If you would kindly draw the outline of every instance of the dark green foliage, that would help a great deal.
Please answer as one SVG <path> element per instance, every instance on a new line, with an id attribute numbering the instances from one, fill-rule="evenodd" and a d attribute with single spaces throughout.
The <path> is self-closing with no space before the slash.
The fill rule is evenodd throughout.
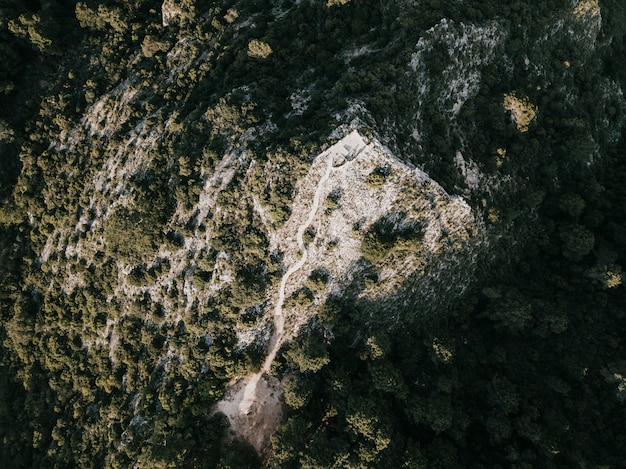
<path id="1" fill-rule="evenodd" d="M 312 272 L 307 280 L 306 285 L 308 289 L 314 292 L 318 292 L 323 291 L 325 287 L 329 280 L 329 272 L 322 269 L 317 269 Z"/>
<path id="2" fill-rule="evenodd" d="M 595 243 L 595 239 L 593 233 L 584 227 L 577 225 L 562 225 L 559 235 L 563 243 L 563 255 L 567 258 L 574 261 L 578 261 L 591 252 Z"/>
<path id="3" fill-rule="evenodd" d="M 293 295 L 289 297 L 285 303 L 286 306 L 292 308 L 297 307 L 301 308 L 305 308 L 311 305 L 313 301 L 313 292 L 307 288 L 303 288 L 296 291 Z"/>
<path id="4" fill-rule="evenodd" d="M 106 223 L 104 235 L 109 250 L 124 259 L 140 259 L 147 255 L 152 253 L 158 246 L 161 240 L 161 231 L 159 226 L 151 219 L 147 218 L 148 214 L 144 217 L 143 213 L 125 208 L 119 208 L 109 217 Z"/>
<path id="5" fill-rule="evenodd" d="M 384 259 L 394 247 L 398 246 L 404 249 L 410 248 L 411 244 L 419 241 L 423 235 L 421 227 L 417 226 L 403 226 L 389 216 L 387 216 L 376 222 L 368 231 L 364 236 L 361 245 L 361 252 L 364 258 L 373 263 L 377 263 Z M 399 213 L 397 219 L 401 220 L 403 217 Z"/>
<path id="6" fill-rule="evenodd" d="M 363 239 L 361 250 L 363 257 L 372 262 L 378 262 L 384 259 L 393 246 L 393 242 L 392 239 L 380 237 L 386 233 L 379 233 L 376 231 L 371 231 L 366 233 Z"/>
<path id="7" fill-rule="evenodd" d="M 294 344 L 285 354 L 289 364 L 300 372 L 318 372 L 321 368 L 329 362 L 328 354 L 324 343 L 320 339 L 313 336 L 309 336 L 300 343 Z"/>
<path id="8" fill-rule="evenodd" d="M 261 463 L 247 443 L 224 443 L 228 422 L 208 414 L 230 380 L 259 365 L 264 348 L 237 351 L 236 325 L 255 325 L 265 309 L 268 289 L 281 273 L 280 253 L 270 254 L 266 223 L 274 229 L 289 219 L 294 188 L 332 129 L 357 117 L 402 159 L 424 169 L 450 192 L 464 195 L 489 220 L 493 261 L 480 266 L 479 279 L 453 304 L 439 317 L 401 322 L 398 318 L 423 318 L 412 297 L 365 300 L 359 293 L 379 280 L 375 271 L 367 271 L 339 297 L 328 299 L 316 319 L 282 350 L 277 369 L 288 372 L 285 419 L 273 439 L 269 467 L 622 467 L 626 442 L 624 342 L 626 301 L 621 270 L 626 264 L 625 104 L 618 89 L 626 89 L 624 2 L 601 0 L 601 29 L 593 50 L 582 40 L 594 27 L 588 23 L 571 26 L 572 1 L 462 1 L 220 2 L 181 1 L 182 15 L 165 29 L 154 1 L 67 2 L 44 0 L 0 4 L 0 404 L 0 461 L 9 467 L 258 467 Z M 445 17 L 456 33 L 462 25 L 501 25 L 506 35 L 480 69 L 480 85 L 454 116 L 440 101 L 450 83 L 444 75 L 456 58 L 443 37 L 434 38 L 423 57 L 425 73 L 418 81 L 408 65 L 419 41 Z M 421 241 L 422 227 L 405 227 L 401 216 L 379 220 L 362 237 L 366 269 Z M 123 199 L 108 191 L 97 208 L 94 176 L 121 151 L 118 168 L 139 143 L 138 134 L 159 136 L 139 166 L 123 176 Z M 519 133 L 502 108 L 503 93 L 523 92 L 540 110 L 526 133 Z M 302 310 L 321 298 L 330 280 L 324 271 L 314 271 L 287 304 Z M 90 127 L 82 118 L 95 106 L 109 112 L 103 97 L 125 89 L 132 82 L 137 96 Z M 229 286 L 205 301 L 185 304 L 186 288 L 205 292 L 226 261 L 234 276 Z M 459 150 L 489 180 L 502 185 L 470 190 L 454 157 Z M 181 256 L 191 240 L 205 234 L 208 242 L 182 260 L 183 274 L 173 275 L 159 248 Z M 202 220 L 196 208 L 208 181 L 222 190 Z M 385 191 L 385 171 L 380 167 L 365 180 L 373 189 Z M 332 191 L 325 203 L 330 211 L 342 203 L 342 193 Z M 218 168 L 233 170 L 231 182 L 210 179 Z M 60 146 L 60 134 L 75 131 L 81 140 Z M 250 197 L 254 195 L 273 220 L 262 220 Z M 301 110 L 292 109 L 292 92 L 309 100 Z M 168 283 L 159 300 L 153 297 L 166 277 Z M 391 314 L 391 304 L 403 303 L 401 314 Z M 178 58 L 167 53 L 184 43 Z M 119 295 L 129 285 L 134 296 Z M 191 62 L 184 72 L 169 73 Z M 419 88 L 429 82 L 427 97 Z"/>
<path id="9" fill-rule="evenodd" d="M 168 232 L 165 236 L 164 242 L 167 248 L 173 251 L 175 251 L 183 247 L 185 239 L 183 235 L 179 232 Z"/>
<path id="10" fill-rule="evenodd" d="M 128 284 L 135 286 L 142 286 L 154 282 L 154 278 L 151 274 L 140 267 L 137 267 L 131 271 L 128 277 Z"/>
<path id="11" fill-rule="evenodd" d="M 247 307 L 263 301 L 265 297 L 266 280 L 263 275 L 261 270 L 257 268 L 247 267 L 238 272 L 231 289 L 232 304 L 239 307 Z"/>

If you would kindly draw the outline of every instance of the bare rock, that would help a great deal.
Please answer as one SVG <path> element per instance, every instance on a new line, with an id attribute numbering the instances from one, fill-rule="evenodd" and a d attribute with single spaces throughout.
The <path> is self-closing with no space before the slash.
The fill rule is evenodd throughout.
<path id="1" fill-rule="evenodd" d="M 162 13 L 162 22 L 163 26 L 168 26 L 174 20 L 182 13 L 182 8 L 179 2 L 175 0 L 164 0 L 161 7 Z"/>

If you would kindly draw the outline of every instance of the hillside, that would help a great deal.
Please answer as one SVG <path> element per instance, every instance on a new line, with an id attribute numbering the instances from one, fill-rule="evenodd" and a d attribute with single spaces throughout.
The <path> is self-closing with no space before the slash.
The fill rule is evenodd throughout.
<path id="1" fill-rule="evenodd" d="M 626 261 L 626 159 L 626 69 L 623 63 L 626 6 L 615 0 L 553 0 L 531 5 L 518 1 L 241 0 L 232 2 L 195 0 L 76 2 L 46 0 L 29 2 L 7 1 L 0 8 L 0 345 L 0 466 L 5 467 L 237 467 L 621 467 L 626 439 L 626 297 L 621 274 Z"/>

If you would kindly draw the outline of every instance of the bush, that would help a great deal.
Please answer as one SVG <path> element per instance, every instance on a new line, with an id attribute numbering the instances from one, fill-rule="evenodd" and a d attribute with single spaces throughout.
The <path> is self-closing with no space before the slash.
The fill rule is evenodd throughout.
<path id="1" fill-rule="evenodd" d="M 248 49 L 247 54 L 251 57 L 264 59 L 268 57 L 273 51 L 270 45 L 264 42 L 257 39 L 252 39 L 248 44 Z"/>
<path id="2" fill-rule="evenodd" d="M 286 306 L 290 308 L 294 307 L 298 307 L 305 308 L 309 306 L 313 303 L 313 293 L 307 288 L 302 288 L 293 294 L 286 302 Z"/>
<path id="3" fill-rule="evenodd" d="M 136 267 L 130 273 L 127 278 L 128 283 L 133 286 L 142 286 L 146 285 L 155 281 L 154 277 L 149 274 L 143 267 Z"/>
<path id="4" fill-rule="evenodd" d="M 308 382 L 302 380 L 302 378 L 296 378 L 295 376 L 291 376 L 283 381 L 283 387 L 285 403 L 292 409 L 298 409 L 303 407 L 307 404 L 311 397 L 312 391 Z"/>
<path id="5" fill-rule="evenodd" d="M 322 369 L 330 361 L 326 345 L 313 336 L 309 336 L 301 343 L 294 344 L 285 354 L 290 365 L 296 368 L 301 372 L 311 371 L 315 373 Z"/>
<path id="6" fill-rule="evenodd" d="M 175 251 L 183 247 L 185 243 L 185 239 L 183 235 L 179 232 L 168 232 L 165 237 L 165 243 L 167 248 L 172 251 Z"/>
<path id="7" fill-rule="evenodd" d="M 378 167 L 373 171 L 366 177 L 365 182 L 368 186 L 374 189 L 379 189 L 383 187 L 386 181 L 386 177 L 388 176 L 388 168 Z"/>
<path id="8" fill-rule="evenodd" d="M 373 263 L 377 263 L 386 257 L 393 245 L 393 244 L 382 240 L 376 231 L 366 233 L 361 244 L 361 252 L 364 258 Z"/>
<path id="9" fill-rule="evenodd" d="M 167 41 L 160 41 L 149 35 L 146 35 L 141 45 L 141 48 L 144 55 L 149 58 L 160 52 L 165 52 L 169 49 L 170 45 Z"/>
<path id="10" fill-rule="evenodd" d="M 336 188 L 330 192 L 325 200 L 325 204 L 328 209 L 335 209 L 339 207 L 339 200 L 341 199 L 342 193 L 342 189 L 340 188 Z"/>
<path id="11" fill-rule="evenodd" d="M 365 235 L 361 244 L 361 252 L 364 258 L 373 263 L 379 262 L 385 258 L 393 248 L 399 251 L 405 251 L 413 249 L 414 244 L 423 238 L 423 232 L 420 226 L 411 225 L 400 228 L 396 228 L 394 222 L 389 219 L 385 218 L 376 222 Z"/>
<path id="12" fill-rule="evenodd" d="M 161 235 L 158 222 L 149 218 L 148 214 L 144 214 L 137 211 L 123 207 L 118 209 L 104 222 L 104 238 L 110 251 L 109 254 L 114 254 L 125 260 L 139 259 L 153 252 L 156 248 L 156 242 L 161 240 Z"/>
<path id="13" fill-rule="evenodd" d="M 323 269 L 317 269 L 312 272 L 306 282 L 306 287 L 314 292 L 319 292 L 325 289 L 326 285 L 329 280 L 329 272 Z"/>
<path id="14" fill-rule="evenodd" d="M 308 227 L 304 233 L 303 234 L 303 240 L 305 244 L 308 244 L 312 242 L 315 238 L 316 234 L 316 230 L 312 227 Z"/>

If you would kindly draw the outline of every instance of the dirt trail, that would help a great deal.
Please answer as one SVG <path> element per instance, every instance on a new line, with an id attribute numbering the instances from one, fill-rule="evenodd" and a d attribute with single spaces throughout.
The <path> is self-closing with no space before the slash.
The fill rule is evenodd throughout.
<path id="1" fill-rule="evenodd" d="M 271 365 L 275 358 L 277 352 L 281 345 L 284 331 L 284 316 L 282 312 L 282 308 L 285 298 L 285 291 L 287 283 L 292 275 L 303 267 L 307 260 L 308 254 L 303 238 L 305 232 L 313 221 L 318 210 L 323 189 L 325 184 L 328 180 L 333 167 L 333 154 L 328 152 L 326 171 L 318 183 L 308 218 L 299 228 L 296 237 L 301 256 L 297 263 L 293 265 L 283 276 L 280 284 L 279 295 L 274 312 L 274 333 L 270 345 L 270 349 L 267 356 L 260 373 L 269 372 Z"/>
<path id="2" fill-rule="evenodd" d="M 284 339 L 285 318 L 283 312 L 283 306 L 285 299 L 285 291 L 290 277 L 304 266 L 307 261 L 308 253 L 303 237 L 305 232 L 315 218 L 324 192 L 324 187 L 332 172 L 335 153 L 332 148 L 320 155 L 321 158 L 327 158 L 325 172 L 318 182 L 307 219 L 299 226 L 296 236 L 300 257 L 296 263 L 292 265 L 282 277 L 273 316 L 274 331 L 271 337 L 267 356 L 259 372 L 249 375 L 242 380 L 234 384 L 227 392 L 223 400 L 217 403 L 215 412 L 223 412 L 229 419 L 232 431 L 249 442 L 261 453 L 265 447 L 271 434 L 280 420 L 281 414 L 281 393 L 280 384 L 276 378 L 270 376 L 269 372 Z"/>

